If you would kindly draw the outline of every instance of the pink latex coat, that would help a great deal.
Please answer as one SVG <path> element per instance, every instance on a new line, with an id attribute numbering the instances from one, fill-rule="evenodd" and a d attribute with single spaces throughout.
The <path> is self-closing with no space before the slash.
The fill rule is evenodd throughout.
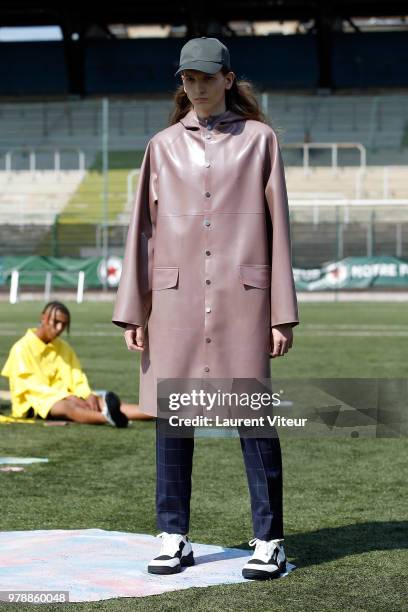
<path id="1" fill-rule="evenodd" d="M 146 326 L 146 347 L 141 355 L 139 401 L 142 410 L 155 416 L 157 407 L 156 384 L 158 378 L 270 378 L 270 327 L 284 323 L 297 325 L 299 320 L 292 268 L 289 218 L 284 169 L 276 133 L 271 127 L 258 121 L 247 120 L 229 109 L 209 123 L 198 118 L 193 108 L 181 121 L 157 133 L 148 143 L 141 169 L 127 240 L 123 268 L 112 321 L 123 328 L 128 323 Z"/>

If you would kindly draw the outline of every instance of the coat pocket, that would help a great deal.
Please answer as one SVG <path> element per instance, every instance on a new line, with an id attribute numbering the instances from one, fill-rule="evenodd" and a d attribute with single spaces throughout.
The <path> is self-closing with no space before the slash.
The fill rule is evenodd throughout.
<path id="1" fill-rule="evenodd" d="M 260 288 L 266 288 L 270 287 L 271 283 L 271 266 L 266 264 L 241 264 L 240 267 L 240 277 L 244 285 Z"/>
<path id="2" fill-rule="evenodd" d="M 178 283 L 179 269 L 178 267 L 153 267 L 152 284 L 152 290 L 159 290 L 171 288 L 175 287 Z"/>

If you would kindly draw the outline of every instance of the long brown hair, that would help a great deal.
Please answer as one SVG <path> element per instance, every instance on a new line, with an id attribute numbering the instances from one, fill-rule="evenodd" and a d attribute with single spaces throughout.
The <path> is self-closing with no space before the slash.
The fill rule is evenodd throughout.
<path id="1" fill-rule="evenodd" d="M 255 94 L 255 89 L 252 83 L 248 80 L 237 80 L 235 77 L 231 88 L 225 91 L 225 97 L 226 109 L 241 115 L 245 118 L 256 120 L 269 125 L 270 124 L 260 107 Z M 187 114 L 193 107 L 184 90 L 183 84 L 180 84 L 176 89 L 173 100 L 174 106 L 169 117 L 169 125 L 175 124 Z M 229 74 L 230 70 L 224 66 L 221 69 L 223 75 Z"/>

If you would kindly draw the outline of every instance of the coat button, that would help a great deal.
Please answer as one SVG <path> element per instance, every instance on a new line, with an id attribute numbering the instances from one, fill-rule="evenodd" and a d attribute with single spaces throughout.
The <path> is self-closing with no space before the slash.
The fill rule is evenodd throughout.
<path id="1" fill-rule="evenodd" d="M 211 338 L 207 337 L 206 339 L 206 343 L 210 343 L 211 342 Z"/>
<path id="2" fill-rule="evenodd" d="M 204 369 L 205 372 L 209 372 L 210 370 L 211 369 L 207 366 L 205 366 Z"/>
<path id="3" fill-rule="evenodd" d="M 205 167 L 209 168 L 211 166 L 210 162 L 206 162 Z"/>
<path id="4" fill-rule="evenodd" d="M 206 307 L 205 312 L 207 313 L 211 313 L 211 307 Z"/>
<path id="5" fill-rule="evenodd" d="M 205 137 L 207 138 L 205 139 L 211 139 L 212 135 L 211 137 L 211 134 L 207 134 Z"/>
<path id="6" fill-rule="evenodd" d="M 206 192 L 205 195 L 208 199 L 211 195 L 211 193 L 210 192 Z"/>
<path id="7" fill-rule="evenodd" d="M 204 224 L 207 228 L 208 227 L 211 225 L 211 221 L 207 219 L 205 221 L 204 219 Z"/>
<path id="8" fill-rule="evenodd" d="M 206 279 L 206 284 L 209 285 L 211 284 L 211 280 L 210 279 Z"/>
<path id="9" fill-rule="evenodd" d="M 210 256 L 211 255 L 211 251 L 210 250 L 206 250 L 205 252 L 206 256 Z"/>

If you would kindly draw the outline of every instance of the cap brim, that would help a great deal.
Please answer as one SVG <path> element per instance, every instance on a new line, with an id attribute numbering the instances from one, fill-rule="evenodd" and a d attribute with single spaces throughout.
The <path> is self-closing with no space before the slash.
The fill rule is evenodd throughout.
<path id="1" fill-rule="evenodd" d="M 205 61 L 199 60 L 201 61 L 192 61 L 182 65 L 179 68 L 174 75 L 175 77 L 184 70 L 189 69 L 196 70 L 204 72 L 211 74 L 215 74 L 217 72 L 222 68 L 222 64 L 217 62 Z"/>

